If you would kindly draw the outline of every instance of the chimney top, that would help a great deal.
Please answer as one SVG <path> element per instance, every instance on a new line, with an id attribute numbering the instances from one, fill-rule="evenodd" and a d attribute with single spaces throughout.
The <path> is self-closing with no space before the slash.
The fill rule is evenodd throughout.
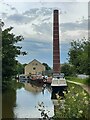
<path id="1" fill-rule="evenodd" d="M 55 9 L 54 12 L 54 14 L 58 14 L 59 13 L 58 9 Z"/>

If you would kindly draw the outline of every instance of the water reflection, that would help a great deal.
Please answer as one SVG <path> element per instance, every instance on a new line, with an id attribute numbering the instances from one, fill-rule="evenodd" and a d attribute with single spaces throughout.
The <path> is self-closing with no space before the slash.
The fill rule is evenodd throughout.
<path id="1" fill-rule="evenodd" d="M 39 111 L 37 107 L 39 103 L 43 102 L 45 107 L 46 112 L 47 110 L 50 111 L 48 114 L 49 117 L 52 117 L 54 114 L 54 107 L 53 103 L 51 99 L 51 93 L 50 86 L 48 86 L 44 85 L 44 86 L 39 84 L 39 85 L 32 84 L 28 83 L 26 83 L 25 86 L 21 87 L 16 87 L 15 90 L 9 90 L 3 93 L 2 96 L 2 118 L 40 118 L 41 116 L 41 111 Z"/>
<path id="2" fill-rule="evenodd" d="M 24 85 L 26 86 L 25 87 L 17 90 L 16 106 L 14 109 L 14 111 L 15 117 L 20 118 L 40 118 L 41 116 L 41 114 L 36 107 L 37 105 L 38 107 L 38 103 L 43 102 L 45 107 L 45 109 L 46 109 L 51 112 L 48 113 L 49 117 L 52 117 L 54 114 L 54 109 L 53 102 L 51 100 L 51 92 L 46 88 L 43 89 L 42 86 L 36 86 L 28 83 Z"/>
<path id="3" fill-rule="evenodd" d="M 14 111 L 13 110 L 15 106 L 16 108 L 16 91 L 14 90 L 10 90 L 6 91 L 6 92 L 2 94 L 2 118 L 14 118 Z"/>

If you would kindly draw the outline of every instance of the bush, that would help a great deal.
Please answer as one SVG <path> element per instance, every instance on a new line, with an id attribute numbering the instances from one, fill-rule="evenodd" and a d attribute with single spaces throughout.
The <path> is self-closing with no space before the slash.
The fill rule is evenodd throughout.
<path id="1" fill-rule="evenodd" d="M 87 92 L 86 92 L 79 86 L 74 84 L 68 83 L 68 92 L 67 94 L 64 92 L 65 99 L 63 100 L 62 101 L 60 95 L 58 98 L 59 105 L 56 109 L 55 112 L 56 110 L 54 118 L 56 119 L 67 118 L 73 118 L 71 119 L 76 118 L 80 118 L 88 120 L 90 119 L 90 114 L 89 116 L 90 110 L 90 101 L 89 103 L 90 97 Z"/>
<path id="2" fill-rule="evenodd" d="M 61 67 L 61 72 L 65 74 L 65 76 L 71 76 L 72 74 L 72 76 L 76 74 L 75 71 L 75 70 L 74 66 L 67 63 L 64 63 Z"/>

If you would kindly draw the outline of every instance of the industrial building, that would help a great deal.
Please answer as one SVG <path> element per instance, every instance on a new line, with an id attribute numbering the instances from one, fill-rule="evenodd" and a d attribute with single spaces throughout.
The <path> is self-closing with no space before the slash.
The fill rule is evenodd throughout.
<path id="1" fill-rule="evenodd" d="M 26 76 L 31 75 L 36 75 L 41 74 L 45 71 L 45 67 L 46 66 L 42 65 L 43 64 L 39 62 L 39 61 L 35 59 L 29 63 L 25 66 L 25 75 L 28 75 Z"/>

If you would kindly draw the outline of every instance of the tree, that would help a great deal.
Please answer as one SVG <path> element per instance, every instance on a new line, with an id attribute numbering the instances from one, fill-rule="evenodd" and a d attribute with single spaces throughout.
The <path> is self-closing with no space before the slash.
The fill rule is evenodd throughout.
<path id="1" fill-rule="evenodd" d="M 43 65 L 44 65 L 46 70 L 51 70 L 51 69 L 48 65 L 47 63 L 43 63 Z"/>
<path id="2" fill-rule="evenodd" d="M 24 67 L 28 64 L 22 64 L 18 62 L 16 68 L 17 74 L 19 75 L 20 74 L 24 74 Z"/>
<path id="3" fill-rule="evenodd" d="M 16 69 L 18 76 L 20 74 L 24 74 L 24 66 L 20 63 L 18 62 L 16 67 L 17 71 Z"/>
<path id="4" fill-rule="evenodd" d="M 18 57 L 18 55 L 23 54 L 21 55 L 26 55 L 26 52 L 21 52 L 21 49 L 22 47 L 14 45 L 19 41 L 22 41 L 24 39 L 21 35 L 19 36 L 15 36 L 15 34 L 11 33 L 11 31 L 13 28 L 14 27 L 10 27 L 2 31 L 2 75 L 3 81 L 7 81 L 12 79 L 11 78 L 15 75 L 16 75 L 17 71 L 16 73 L 16 68 L 18 61 L 17 62 L 16 57 Z"/>
<path id="5" fill-rule="evenodd" d="M 69 56 L 69 63 L 75 66 L 76 72 L 81 74 L 85 73 L 86 74 L 90 74 L 89 71 L 90 69 L 89 58 L 88 54 L 89 55 L 90 41 L 84 38 L 83 39 L 76 41 L 72 41 L 71 43 L 71 47 L 68 54 Z"/>
<path id="6" fill-rule="evenodd" d="M 67 76 L 70 76 L 75 74 L 74 66 L 67 63 L 64 63 L 61 67 L 61 73 L 64 73 L 66 77 Z"/>

